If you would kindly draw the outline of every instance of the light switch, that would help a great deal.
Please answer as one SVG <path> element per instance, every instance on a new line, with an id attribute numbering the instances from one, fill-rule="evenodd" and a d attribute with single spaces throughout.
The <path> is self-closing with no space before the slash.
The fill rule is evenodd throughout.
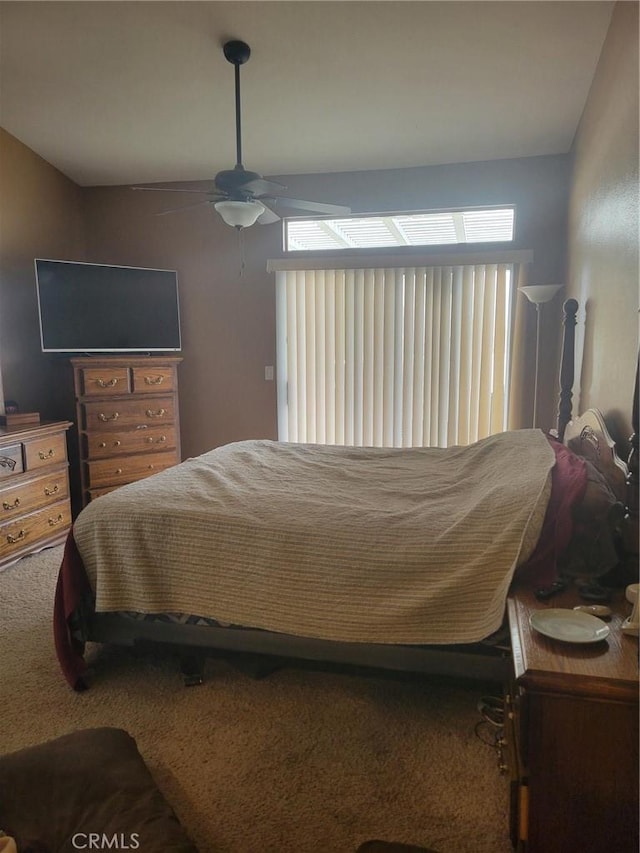
<path id="1" fill-rule="evenodd" d="M 274 379 L 274 367 L 272 366 L 265 366 L 265 380 L 268 381 L 273 381 Z"/>

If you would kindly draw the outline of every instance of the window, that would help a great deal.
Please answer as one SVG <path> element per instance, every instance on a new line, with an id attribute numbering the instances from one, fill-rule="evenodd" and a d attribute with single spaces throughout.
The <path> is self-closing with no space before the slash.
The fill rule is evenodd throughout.
<path id="1" fill-rule="evenodd" d="M 513 240 L 515 211 L 513 207 L 494 208 L 354 217 L 335 219 L 286 219 L 284 224 L 285 230 L 285 250 L 290 251 L 311 251 L 362 248 L 378 248 L 400 246 L 420 246 L 454 244 L 482 243 Z"/>
<path id="2" fill-rule="evenodd" d="M 488 260 L 482 256 L 455 263 L 448 262 L 417 266 L 400 265 L 400 259 L 385 258 L 386 268 L 362 268 L 362 261 L 330 269 L 323 268 L 319 259 L 314 268 L 298 269 L 293 261 L 270 262 L 270 269 L 276 271 L 277 320 L 278 438 L 285 441 L 367 446 L 443 446 L 466 444 L 507 428 L 509 401 L 511 337 L 515 286 L 520 264 L 531 253 L 513 252 Z"/>

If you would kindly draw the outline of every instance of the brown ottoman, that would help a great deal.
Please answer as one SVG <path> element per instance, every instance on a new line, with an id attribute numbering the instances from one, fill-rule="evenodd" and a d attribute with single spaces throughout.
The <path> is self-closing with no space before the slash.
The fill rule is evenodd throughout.
<path id="1" fill-rule="evenodd" d="M 134 739 L 125 730 L 114 728 L 95 728 L 75 732 L 45 743 L 0 756 L 0 829 L 17 840 L 18 850 L 29 849 L 51 853 L 75 853 L 79 849 L 137 849 L 146 853 L 198 853 L 197 849 L 187 837 L 173 811 L 157 787 L 138 750 Z"/>

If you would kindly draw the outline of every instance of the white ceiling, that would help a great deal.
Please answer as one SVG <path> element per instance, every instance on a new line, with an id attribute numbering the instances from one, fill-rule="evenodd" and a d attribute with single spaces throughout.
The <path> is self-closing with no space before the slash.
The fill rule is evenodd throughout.
<path id="1" fill-rule="evenodd" d="M 461 2 L 356 0 L 263 2 L 20 2 L 0 2 L 0 125 L 82 186 L 205 179 L 235 164 L 234 69 L 223 57 L 221 45 L 230 38 L 246 40 L 253 51 L 250 61 L 241 68 L 244 166 L 266 175 L 293 174 L 405 167 L 563 153 L 569 150 L 592 80 L 614 3 L 606 2 L 484 2 Z"/>

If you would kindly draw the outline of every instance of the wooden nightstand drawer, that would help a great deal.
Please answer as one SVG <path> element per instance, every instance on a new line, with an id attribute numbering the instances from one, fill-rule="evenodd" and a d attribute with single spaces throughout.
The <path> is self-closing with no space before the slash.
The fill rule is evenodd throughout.
<path id="1" fill-rule="evenodd" d="M 82 393 L 87 396 L 105 396 L 131 393 L 131 383 L 130 370 L 122 365 L 117 367 L 83 368 L 79 371 L 79 375 Z"/>
<path id="2" fill-rule="evenodd" d="M 89 488 L 93 490 L 109 486 L 128 483 L 144 478 L 174 465 L 179 461 L 176 452 L 145 454 L 87 462 Z"/>
<path id="3" fill-rule="evenodd" d="M 52 435 L 43 438 L 30 440 L 24 443 L 24 447 L 26 470 L 29 471 L 46 466 L 54 465 L 58 465 L 67 461 L 66 443 L 65 433 Z"/>
<path id="4" fill-rule="evenodd" d="M 68 501 L 61 501 L 36 512 L 0 525 L 0 559 L 7 558 L 24 550 L 28 550 L 38 543 L 58 536 L 66 531 L 71 525 L 71 513 Z"/>
<path id="5" fill-rule="evenodd" d="M 22 444 L 19 443 L 14 445 L 6 445 L 0 448 L 0 478 L 9 476 L 20 473 L 24 470 L 22 448 Z"/>
<path id="6" fill-rule="evenodd" d="M 155 393 L 169 391 L 173 391 L 175 387 L 175 370 L 169 365 L 165 366 L 161 365 L 149 364 L 149 367 L 135 367 L 132 369 L 133 375 L 133 389 L 134 393 Z"/>
<path id="7" fill-rule="evenodd" d="M 171 395 L 166 397 L 156 397 L 142 400 L 138 399 L 128 400 L 124 399 L 83 403 L 81 407 L 85 426 L 90 433 L 96 430 L 104 431 L 105 426 L 117 428 L 128 427 L 152 427 L 161 423 L 173 423 L 175 419 L 175 412 L 174 399 Z"/>
<path id="8" fill-rule="evenodd" d="M 2 490 L 0 497 L 0 522 L 28 513 L 57 500 L 66 499 L 68 495 L 68 480 L 67 469 L 63 468 L 57 472 L 47 473 L 39 477 Z"/>
<path id="9" fill-rule="evenodd" d="M 88 459 L 105 458 L 118 455 L 131 454 L 169 449 L 175 449 L 177 439 L 175 426 L 166 425 L 162 427 L 138 429 L 127 432 L 121 431 L 90 433 L 86 436 L 87 454 Z"/>

